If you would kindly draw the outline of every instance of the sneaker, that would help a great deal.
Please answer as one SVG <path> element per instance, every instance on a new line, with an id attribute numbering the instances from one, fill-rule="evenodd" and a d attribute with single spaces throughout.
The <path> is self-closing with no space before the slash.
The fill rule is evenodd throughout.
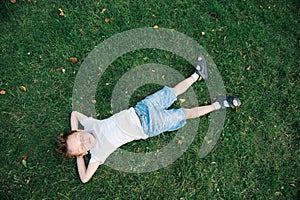
<path id="1" fill-rule="evenodd" d="M 241 103 L 240 99 L 234 96 L 219 96 L 216 101 L 217 102 L 220 104 L 222 110 L 223 109 L 230 107 L 234 109 L 237 109 L 241 104 Z"/>
<path id="2" fill-rule="evenodd" d="M 205 80 L 208 78 L 207 70 L 206 66 L 206 62 L 204 58 L 205 57 L 199 56 L 197 59 L 196 65 L 195 69 L 196 67 L 196 73 Z"/>

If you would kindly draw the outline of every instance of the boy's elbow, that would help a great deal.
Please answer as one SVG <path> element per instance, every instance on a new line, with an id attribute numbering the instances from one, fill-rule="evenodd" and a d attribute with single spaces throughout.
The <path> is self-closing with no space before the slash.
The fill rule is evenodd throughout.
<path id="1" fill-rule="evenodd" d="M 86 183 L 90 180 L 87 178 L 82 178 L 81 181 L 82 183 Z"/>
<path id="2" fill-rule="evenodd" d="M 85 176 L 84 177 L 80 177 L 81 182 L 83 183 L 87 183 L 90 179 L 92 177 Z"/>
<path id="3" fill-rule="evenodd" d="M 88 182 L 88 180 L 82 180 L 80 181 L 84 184 Z"/>

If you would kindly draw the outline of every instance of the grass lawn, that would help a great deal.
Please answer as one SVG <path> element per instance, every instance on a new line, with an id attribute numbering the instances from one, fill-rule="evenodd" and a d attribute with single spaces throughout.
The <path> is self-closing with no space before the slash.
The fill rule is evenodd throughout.
<path id="1" fill-rule="evenodd" d="M 300 199 L 300 153 L 299 102 L 300 98 L 299 73 L 300 5 L 298 0 L 268 0 L 228 1 L 180 0 L 166 1 L 140 0 L 62 1 L 18 0 L 14 5 L 8 0 L 0 0 L 0 73 L 1 139 L 0 168 L 1 181 L 0 198 L 5 199 Z M 202 117 L 199 126 L 198 133 L 189 148 L 178 160 L 164 168 L 148 173 L 127 173 L 115 170 L 104 165 L 99 168 L 92 179 L 86 184 L 81 183 L 77 173 L 75 160 L 62 159 L 56 152 L 54 144 L 56 135 L 69 129 L 69 117 L 72 110 L 72 92 L 76 76 L 81 64 L 94 47 L 115 34 L 135 28 L 155 27 L 173 29 L 192 38 L 205 48 L 216 64 L 223 79 L 227 93 L 239 96 L 243 104 L 237 112 L 227 111 L 225 124 L 218 142 L 213 151 L 203 159 L 199 158 L 198 154 L 210 120 L 209 116 Z M 97 89 L 96 108 L 99 120 L 112 115 L 110 104 L 111 92 L 123 73 L 139 65 L 147 63 L 160 63 L 172 67 L 187 77 L 193 71 L 192 67 L 188 70 L 186 61 L 172 53 L 158 50 L 148 49 L 129 53 L 116 60 L 103 75 Z M 162 147 L 174 137 L 175 132 L 164 134 L 148 140 L 134 142 L 123 147 L 129 151 L 149 151 Z M 199 98 L 199 105 L 207 104 L 210 100 L 205 82 L 194 84 L 194 89 Z M 140 88 L 130 100 L 133 104 L 157 88 L 154 84 Z M 79 62 L 70 62 L 71 57 L 77 57 Z M 63 16 L 59 16 L 59 8 L 64 12 Z"/>

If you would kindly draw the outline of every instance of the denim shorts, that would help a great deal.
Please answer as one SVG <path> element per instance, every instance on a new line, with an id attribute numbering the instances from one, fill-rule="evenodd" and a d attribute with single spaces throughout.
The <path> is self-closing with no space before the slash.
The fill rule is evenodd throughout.
<path id="1" fill-rule="evenodd" d="M 139 116 L 142 124 L 143 129 L 146 135 L 152 137 L 164 132 L 169 131 L 173 131 L 178 129 L 182 127 L 186 124 L 186 114 L 185 110 L 181 108 L 179 109 L 168 109 L 177 99 L 175 92 L 172 88 L 165 86 L 164 88 L 158 91 L 153 94 L 148 96 L 144 99 L 136 104 L 134 108 L 136 112 Z"/>

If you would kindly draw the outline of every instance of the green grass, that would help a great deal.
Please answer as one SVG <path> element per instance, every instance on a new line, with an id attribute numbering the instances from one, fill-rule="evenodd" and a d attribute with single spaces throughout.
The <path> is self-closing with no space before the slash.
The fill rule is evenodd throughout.
<path id="1" fill-rule="evenodd" d="M 0 90 L 6 90 L 6 95 L 0 95 L 1 115 L 1 145 L 0 162 L 1 186 L 0 195 L 1 199 L 299 199 L 300 156 L 299 101 L 300 97 L 299 76 L 299 41 L 300 37 L 299 16 L 299 2 L 294 0 L 286 1 L 277 0 L 259 1 L 201 1 L 197 0 L 151 1 L 142 0 L 132 1 L 103 0 L 99 1 L 19 1 L 15 4 L 1 0 L 0 7 Z M 75 161 L 61 158 L 54 150 L 54 137 L 62 132 L 69 130 L 69 116 L 72 109 L 72 90 L 76 75 L 83 60 L 95 46 L 116 33 L 140 27 L 153 27 L 154 25 L 179 31 L 194 39 L 206 49 L 217 65 L 223 79 L 227 92 L 239 96 L 243 104 L 238 112 L 228 111 L 223 131 L 215 149 L 204 159 L 198 158 L 198 152 L 209 123 L 209 117 L 202 117 L 197 135 L 189 149 L 175 162 L 167 167 L 154 172 L 141 174 L 130 174 L 117 171 L 105 166 L 100 167 L 90 182 L 81 185 L 76 169 Z M 118 59 L 104 75 L 99 84 L 96 108 L 100 119 L 111 116 L 110 100 L 111 90 L 123 73 L 138 65 L 150 62 L 155 62 L 171 66 L 187 77 L 192 71 L 187 70 L 185 61 L 167 52 L 160 51 L 142 50 L 125 55 Z M 126 145 L 124 148 L 135 151 L 139 146 L 143 152 L 159 148 L 174 137 L 174 132 L 151 139 Z M 209 101 L 208 91 L 204 83 L 198 83 L 193 86 L 199 97 L 199 105 Z M 154 90 L 155 86 L 142 88 L 135 93 L 131 100 L 132 104 Z M 70 63 L 69 58 L 74 56 L 79 59 L 79 63 Z M 58 16 L 58 8 L 64 9 L 65 17 Z M 24 155 L 28 156 L 26 168 L 21 162 Z M 116 18 L 107 24 L 104 18 Z M 27 88 L 27 92 L 20 91 L 22 85 Z M 101 13 L 103 7 L 108 9 L 105 13 Z M 115 69 L 121 69 L 119 73 Z"/>

